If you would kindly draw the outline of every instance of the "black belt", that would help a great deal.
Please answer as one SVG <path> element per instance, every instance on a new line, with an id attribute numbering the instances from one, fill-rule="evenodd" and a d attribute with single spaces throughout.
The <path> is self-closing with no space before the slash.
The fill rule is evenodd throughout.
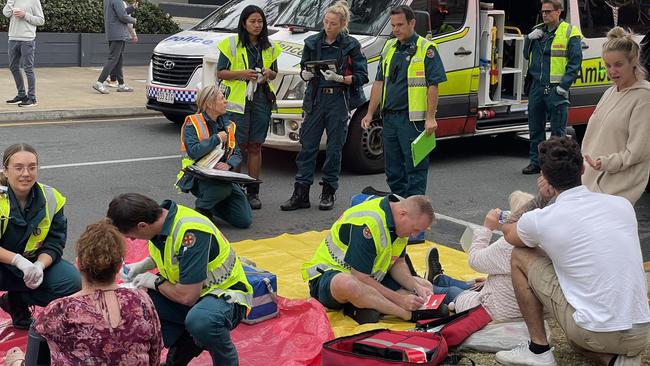
<path id="1" fill-rule="evenodd" d="M 340 87 L 323 87 L 325 88 L 320 88 L 321 93 L 326 94 L 333 94 L 337 92 L 342 92 L 344 88 Z"/>

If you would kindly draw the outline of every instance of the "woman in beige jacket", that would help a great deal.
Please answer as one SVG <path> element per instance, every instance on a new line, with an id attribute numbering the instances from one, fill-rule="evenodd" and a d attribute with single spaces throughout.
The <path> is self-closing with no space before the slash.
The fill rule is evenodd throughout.
<path id="1" fill-rule="evenodd" d="M 582 144 L 582 151 L 585 157 L 586 166 L 582 181 L 591 191 L 607 193 L 624 197 L 634 204 L 641 196 L 648 182 L 650 171 L 650 82 L 645 80 L 647 73 L 639 61 L 639 44 L 622 28 L 616 27 L 608 32 L 606 41 L 603 46 L 603 56 L 608 76 L 614 84 L 603 95 L 589 121 Z"/>

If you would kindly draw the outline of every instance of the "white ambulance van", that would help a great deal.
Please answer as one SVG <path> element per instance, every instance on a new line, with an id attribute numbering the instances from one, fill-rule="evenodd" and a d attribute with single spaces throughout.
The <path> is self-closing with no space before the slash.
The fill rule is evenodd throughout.
<path id="1" fill-rule="evenodd" d="M 516 1 L 500 0 L 484 3 L 474 0 L 348 0 L 352 14 L 349 26 L 350 34 L 358 39 L 367 58 L 371 82 L 364 88 L 368 97 L 376 72 L 381 50 L 390 37 L 389 10 L 398 4 L 408 4 L 416 11 L 416 32 L 437 42 L 447 74 L 448 81 L 439 85 L 438 128 L 436 134 L 439 139 L 527 131 L 527 103 L 524 87 L 527 63 L 523 57 L 524 35 L 541 21 L 539 0 Z M 216 43 L 234 29 L 241 9 L 250 3 L 262 4 L 272 15 L 280 13 L 270 30 L 271 38 L 280 44 L 283 52 L 279 60 L 280 73 L 275 81 L 278 108 L 273 112 L 266 146 L 286 150 L 299 150 L 298 133 L 302 119 L 302 101 L 306 84 L 297 75 L 304 39 L 321 29 L 324 10 L 336 0 L 246 1 L 234 0 L 215 12 L 191 30 L 170 37 L 159 44 L 154 51 L 147 88 L 148 108 L 161 111 L 172 121 L 178 122 L 195 108 L 193 104 L 201 79 L 201 55 L 216 52 Z M 601 47 L 607 31 L 617 24 L 644 35 L 650 28 L 650 1 L 582 0 L 566 0 L 563 18 L 580 29 L 585 37 L 582 43 L 583 63 L 577 80 L 571 89 L 569 123 L 582 132 L 600 97 L 609 84 L 601 54 Z M 377 172 L 383 170 L 382 125 L 379 115 L 369 130 L 360 129 L 360 121 L 368 108 L 364 104 L 351 114 L 343 161 L 348 168 L 361 173 Z"/>

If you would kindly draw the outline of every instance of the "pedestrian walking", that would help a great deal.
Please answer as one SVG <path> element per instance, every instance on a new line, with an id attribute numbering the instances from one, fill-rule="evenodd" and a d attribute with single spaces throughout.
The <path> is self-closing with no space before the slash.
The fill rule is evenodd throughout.
<path id="1" fill-rule="evenodd" d="M 116 69 L 114 69 L 110 74 L 109 78 L 105 81 L 105 85 L 110 87 L 115 88 L 119 87 L 119 84 L 117 80 Z M 128 25 L 127 23 L 129 38 L 133 43 L 137 43 L 139 40 L 133 24 L 129 23 Z M 130 5 L 125 1 L 123 1 L 124 6 L 128 15 L 131 15 L 138 7 L 138 3 L 137 1 Z"/>
<path id="2" fill-rule="evenodd" d="M 32 107 L 37 105 L 36 94 L 36 82 L 34 70 L 36 28 L 44 25 L 45 21 L 40 0 L 8 0 L 3 9 L 3 15 L 9 19 L 8 44 L 9 68 L 14 78 L 17 90 L 17 95 L 12 99 L 5 101 L 9 104 L 17 104 L 21 107 Z M 22 73 L 20 72 L 21 65 L 24 70 L 27 79 L 28 89 L 26 94 Z"/>
<path id="3" fill-rule="evenodd" d="M 103 84 L 111 72 L 114 72 L 118 82 L 117 92 L 132 92 L 134 89 L 126 85 L 124 81 L 122 68 L 123 62 L 123 54 L 126 42 L 129 37 L 128 24 L 136 24 L 136 19 L 126 13 L 127 11 L 123 4 L 122 0 L 104 0 L 104 22 L 106 37 L 109 44 L 109 54 L 108 59 L 101 73 L 93 87 L 97 91 L 102 94 L 109 94 L 109 92 Z"/>

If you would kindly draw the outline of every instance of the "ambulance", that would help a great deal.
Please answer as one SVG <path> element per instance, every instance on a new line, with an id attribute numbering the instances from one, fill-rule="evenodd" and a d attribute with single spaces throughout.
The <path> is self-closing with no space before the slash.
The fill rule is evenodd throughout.
<path id="1" fill-rule="evenodd" d="M 447 73 L 447 81 L 439 85 L 438 126 L 436 133 L 438 139 L 526 132 L 527 128 L 527 99 L 525 91 L 527 63 L 523 56 L 524 36 L 541 21 L 539 0 L 497 0 L 485 3 L 474 0 L 348 0 L 352 15 L 348 29 L 351 35 L 358 39 L 367 58 L 370 81 L 363 89 L 368 97 L 384 44 L 391 38 L 390 9 L 396 5 L 407 4 L 416 12 L 416 32 L 436 42 Z M 165 39 L 154 49 L 147 84 L 147 107 L 164 113 L 171 121 L 182 122 L 184 116 L 194 111 L 197 90 L 201 87 L 202 55 L 218 52 L 216 43 L 235 32 L 240 11 L 247 5 L 256 4 L 265 10 L 268 18 L 270 38 L 277 42 L 283 50 L 278 62 L 280 71 L 274 83 L 277 91 L 277 109 L 273 110 L 266 146 L 279 149 L 296 151 L 300 149 L 299 131 L 303 118 L 301 107 L 306 85 L 298 73 L 304 39 L 320 30 L 325 10 L 336 0 L 235 0 L 226 4 L 191 29 Z M 585 37 L 582 42 L 583 62 L 577 79 L 570 91 L 569 123 L 581 134 L 600 97 L 609 85 L 601 52 L 607 31 L 616 25 L 631 29 L 638 34 L 645 34 L 650 28 L 650 1 L 596 0 L 567 0 L 562 18 L 579 28 Z M 348 169 L 361 173 L 370 173 L 383 171 L 382 122 L 378 114 L 368 130 L 361 129 L 360 122 L 367 110 L 367 103 L 351 113 L 343 160 Z"/>

